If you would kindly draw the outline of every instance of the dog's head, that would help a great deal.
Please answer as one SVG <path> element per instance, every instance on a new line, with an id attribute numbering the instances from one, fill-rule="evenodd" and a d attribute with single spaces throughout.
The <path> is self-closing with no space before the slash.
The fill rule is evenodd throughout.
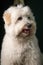
<path id="1" fill-rule="evenodd" d="M 4 12 L 3 17 L 3 18 L 5 22 L 5 27 L 6 33 L 10 34 L 8 35 L 19 36 L 26 37 L 27 36 L 31 36 L 35 34 L 36 30 L 36 25 L 34 17 L 32 11 L 31 13 L 31 9 L 27 6 L 23 7 L 22 5 L 17 5 L 19 6 L 13 6 L 9 8 Z"/>

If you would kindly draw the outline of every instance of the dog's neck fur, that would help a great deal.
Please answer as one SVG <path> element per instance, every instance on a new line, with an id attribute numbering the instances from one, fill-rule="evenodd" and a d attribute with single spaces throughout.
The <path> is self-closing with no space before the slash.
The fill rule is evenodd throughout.
<path id="1" fill-rule="evenodd" d="M 26 42 L 31 40 L 36 36 L 34 35 L 25 37 L 21 36 L 20 36 L 8 35 L 6 32 L 5 37 L 7 34 L 7 38 L 8 36 L 11 40 L 15 40 L 19 42 Z"/>

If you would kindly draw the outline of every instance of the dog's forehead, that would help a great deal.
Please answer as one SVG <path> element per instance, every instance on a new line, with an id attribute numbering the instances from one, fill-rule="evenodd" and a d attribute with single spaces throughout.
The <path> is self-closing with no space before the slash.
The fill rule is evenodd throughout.
<path id="1" fill-rule="evenodd" d="M 14 15 L 24 15 L 30 13 L 30 11 L 29 7 L 25 6 L 26 7 L 20 7 L 22 8 L 13 6 L 9 8 L 8 11 L 10 13 Z"/>

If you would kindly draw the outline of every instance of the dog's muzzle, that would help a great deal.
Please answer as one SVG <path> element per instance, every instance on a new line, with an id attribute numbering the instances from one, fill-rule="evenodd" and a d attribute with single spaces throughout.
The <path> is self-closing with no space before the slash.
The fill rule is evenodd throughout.
<path id="1" fill-rule="evenodd" d="M 32 27 L 32 24 L 29 23 L 25 25 L 22 31 L 22 33 L 27 34 L 29 34 L 30 35 Z"/>

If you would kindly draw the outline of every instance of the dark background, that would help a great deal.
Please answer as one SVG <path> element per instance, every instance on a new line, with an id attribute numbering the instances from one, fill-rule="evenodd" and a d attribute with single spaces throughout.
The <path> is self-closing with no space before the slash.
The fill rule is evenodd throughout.
<path id="1" fill-rule="evenodd" d="M 37 33 L 36 34 L 39 41 L 39 46 L 42 53 L 43 51 L 43 0 L 25 0 L 25 5 L 29 5 L 32 10 L 32 11 L 34 14 L 37 24 Z M 1 49 L 2 41 L 5 33 L 4 26 L 4 22 L 2 18 L 3 13 L 8 7 L 12 5 L 14 0 L 0 0 L 0 51 Z"/>

